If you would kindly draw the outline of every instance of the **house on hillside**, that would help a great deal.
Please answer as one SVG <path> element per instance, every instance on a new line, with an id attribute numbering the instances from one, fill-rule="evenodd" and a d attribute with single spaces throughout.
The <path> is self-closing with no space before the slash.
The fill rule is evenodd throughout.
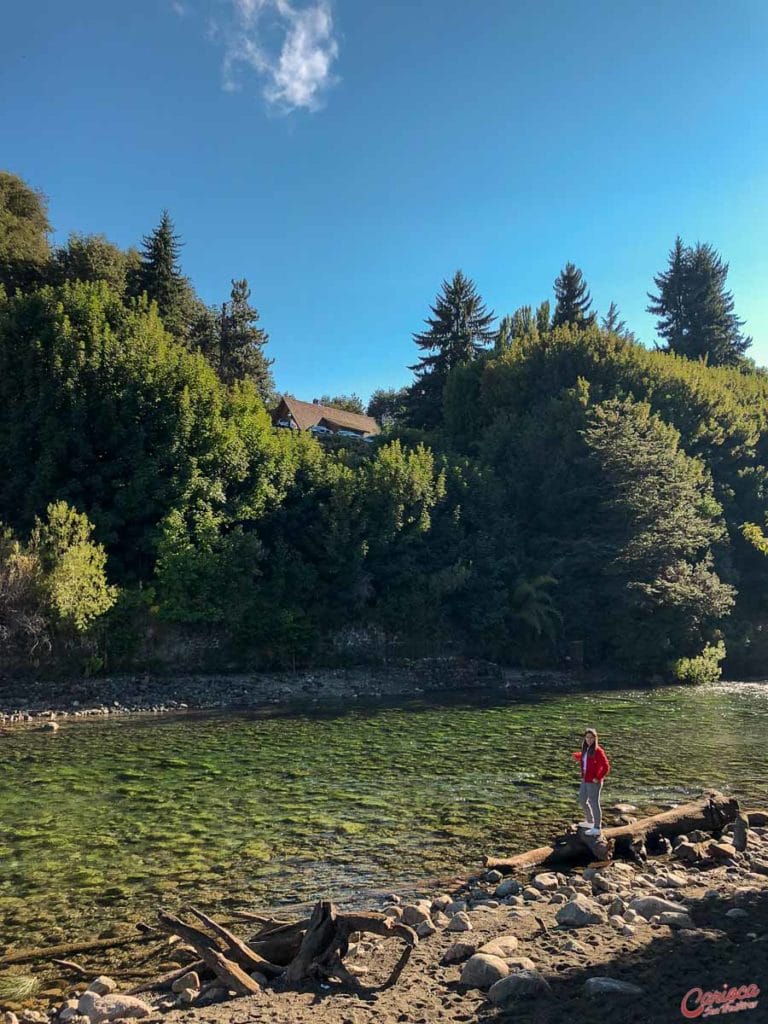
<path id="1" fill-rule="evenodd" d="M 340 409 L 322 405 L 315 401 L 311 403 L 300 401 L 292 396 L 284 395 L 272 415 L 274 426 L 290 429 L 309 431 L 317 436 L 334 435 L 353 437 L 363 440 L 369 440 L 380 433 L 380 427 L 374 418 Z"/>

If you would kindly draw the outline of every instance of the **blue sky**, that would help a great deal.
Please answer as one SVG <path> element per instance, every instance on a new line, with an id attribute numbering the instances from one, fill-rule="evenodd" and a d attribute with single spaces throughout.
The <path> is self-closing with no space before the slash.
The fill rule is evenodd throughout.
<path id="1" fill-rule="evenodd" d="M 655 336 L 645 297 L 676 235 L 713 243 L 731 264 L 729 283 L 760 362 L 768 363 L 768 9 L 763 0 L 692 0 L 523 3 L 503 0 L 135 0 L 130 4 L 50 0 L 6 6 L 0 44 L 0 164 L 48 193 L 57 242 L 73 230 L 104 233 L 120 245 L 136 244 L 168 207 L 184 240 L 183 267 L 206 302 L 221 302 L 228 294 L 230 277 L 247 276 L 270 339 L 277 386 L 300 397 L 405 384 L 417 351 L 412 341 L 444 277 L 462 267 L 499 315 L 551 296 L 552 281 L 567 259 L 582 267 L 600 312 L 615 299 L 628 323 L 648 345 Z"/>

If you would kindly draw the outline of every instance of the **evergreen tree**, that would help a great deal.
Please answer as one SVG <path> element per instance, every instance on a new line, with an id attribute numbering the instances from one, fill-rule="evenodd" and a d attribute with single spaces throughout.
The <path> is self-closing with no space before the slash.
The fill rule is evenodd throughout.
<path id="1" fill-rule="evenodd" d="M 557 301 L 552 326 L 557 327 L 566 324 L 573 324 L 579 326 L 586 326 L 594 323 L 596 317 L 595 313 L 590 311 L 591 303 L 591 297 L 581 270 L 572 263 L 568 262 L 555 281 L 554 288 Z"/>
<path id="2" fill-rule="evenodd" d="M 160 316 L 167 330 L 178 338 L 184 337 L 189 326 L 192 301 L 191 286 L 181 272 L 179 264 L 180 238 L 174 231 L 174 226 L 168 211 L 164 210 L 158 227 L 149 235 L 144 237 L 140 264 L 133 289 L 135 293 L 145 292 L 149 299 L 156 302 Z"/>
<path id="3" fill-rule="evenodd" d="M 636 341 L 634 333 L 627 329 L 626 322 L 621 317 L 617 304 L 613 300 L 610 304 L 607 314 L 601 318 L 601 326 L 603 330 L 617 335 L 625 340 Z"/>
<path id="4" fill-rule="evenodd" d="M 473 360 L 494 340 L 496 334 L 491 327 L 495 314 L 487 310 L 472 280 L 457 270 L 452 280 L 443 282 L 442 290 L 431 309 L 433 315 L 426 319 L 427 330 L 414 335 L 414 341 L 423 352 L 418 363 L 411 367 L 416 378 L 409 390 L 409 418 L 412 425 L 428 429 L 436 427 L 441 422 L 443 390 L 450 371 L 459 364 Z"/>
<path id="5" fill-rule="evenodd" d="M 725 287 L 729 267 L 711 245 L 699 243 L 692 247 L 686 247 L 678 235 L 670 253 L 667 270 L 653 278 L 659 294 L 649 294 L 648 311 L 658 316 L 657 330 L 666 343 L 666 349 L 692 359 L 703 359 L 712 365 L 737 365 L 752 342 L 741 331 L 744 321 L 735 315 L 733 295 Z"/>
<path id="6" fill-rule="evenodd" d="M 253 382 L 266 406 L 272 404 L 275 395 L 274 382 L 270 368 L 273 361 L 266 357 L 263 350 L 268 340 L 268 334 L 256 325 L 259 319 L 258 311 L 249 303 L 251 293 L 246 279 L 232 280 L 231 300 L 224 304 L 222 310 L 218 369 L 220 378 L 227 384 L 246 379 Z"/>

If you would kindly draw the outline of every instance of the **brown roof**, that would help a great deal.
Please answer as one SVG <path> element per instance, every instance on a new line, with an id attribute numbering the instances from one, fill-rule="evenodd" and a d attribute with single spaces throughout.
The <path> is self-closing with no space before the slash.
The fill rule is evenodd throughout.
<path id="1" fill-rule="evenodd" d="M 376 420 L 372 417 L 314 403 L 300 401 L 292 396 L 284 395 L 282 400 L 299 428 L 305 430 L 324 421 L 333 428 L 354 430 L 366 434 L 380 434 L 380 428 Z"/>

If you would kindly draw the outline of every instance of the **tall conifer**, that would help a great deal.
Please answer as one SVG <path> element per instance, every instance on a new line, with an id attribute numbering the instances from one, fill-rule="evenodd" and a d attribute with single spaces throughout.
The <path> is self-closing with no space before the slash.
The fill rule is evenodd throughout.
<path id="1" fill-rule="evenodd" d="M 190 284 L 180 271 L 179 258 L 181 245 L 180 238 L 174 231 L 174 226 L 168 211 L 164 210 L 159 225 L 151 234 L 143 238 L 141 260 L 137 278 L 137 292 L 145 292 L 149 298 L 157 303 L 159 313 L 166 328 L 177 337 L 183 336 L 187 330 L 192 298 Z"/>
<path id="2" fill-rule="evenodd" d="M 653 278 L 659 293 L 649 295 L 648 311 L 658 316 L 657 330 L 666 343 L 667 350 L 692 359 L 704 359 L 712 365 L 738 365 L 752 341 L 742 333 L 743 320 L 735 314 L 733 295 L 725 289 L 728 268 L 712 245 L 699 243 L 687 248 L 678 235 L 670 253 L 667 270 Z"/>
<path id="3" fill-rule="evenodd" d="M 416 378 L 409 390 L 409 419 L 412 425 L 428 429 L 436 427 L 442 419 L 443 390 L 450 371 L 459 364 L 473 360 L 495 339 L 496 332 L 491 327 L 496 314 L 488 311 L 473 282 L 459 270 L 450 281 L 443 282 L 441 291 L 431 309 L 432 315 L 426 319 L 427 330 L 414 335 L 414 341 L 423 352 L 417 364 L 411 366 Z"/>
<path id="4" fill-rule="evenodd" d="M 581 270 L 572 263 L 568 262 L 555 281 L 554 290 L 557 301 L 553 319 L 553 327 L 569 324 L 584 326 L 594 323 L 595 319 L 595 313 L 590 311 L 591 303 L 591 297 Z"/>

